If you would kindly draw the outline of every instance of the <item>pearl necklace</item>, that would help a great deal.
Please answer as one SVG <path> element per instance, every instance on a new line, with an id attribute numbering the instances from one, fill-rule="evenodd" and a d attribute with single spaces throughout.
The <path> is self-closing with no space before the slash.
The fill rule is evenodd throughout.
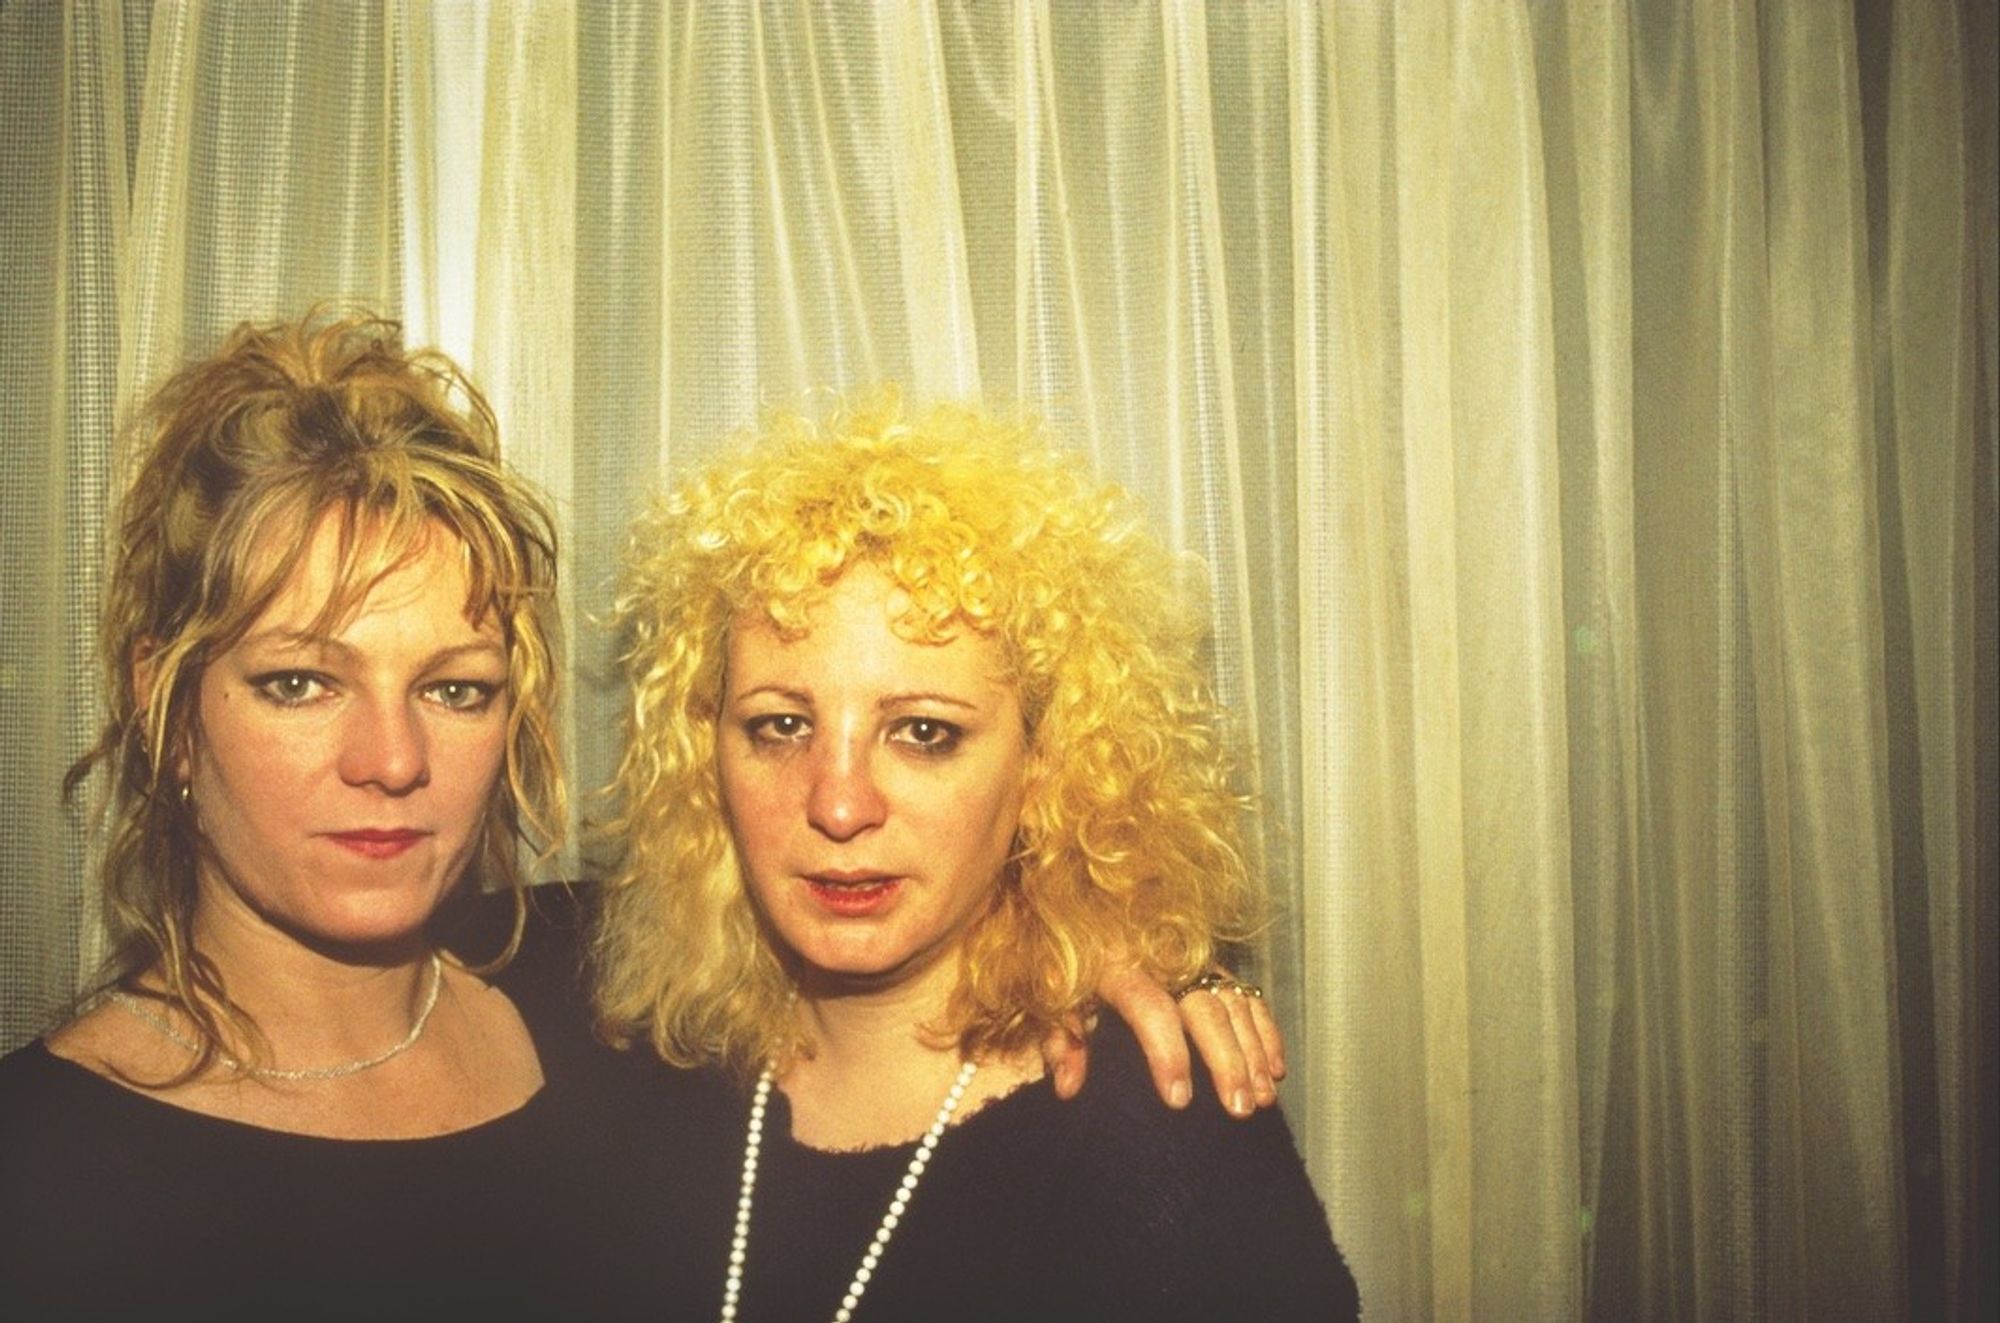
<path id="1" fill-rule="evenodd" d="M 965 1061 L 929 1129 L 924 1135 L 834 1315 L 834 1323 L 849 1323 L 892 1235 L 906 1211 L 910 1199 L 964 1093 L 977 1068 L 976 1061 Z M 720 1323 L 735 1323 L 741 1294 L 743 1269 L 747 1254 L 750 1213 L 761 1147 L 761 1136 L 772 1083 L 772 1073 L 768 1065 L 761 1073 L 752 1099 L 741 1182 Z"/>
<path id="2" fill-rule="evenodd" d="M 218 1054 L 219 1059 L 229 1071 L 254 1078 L 294 1081 L 315 1081 L 341 1078 L 359 1073 L 384 1063 L 413 1046 L 422 1035 L 438 1001 L 442 979 L 442 963 L 434 951 L 430 959 L 430 986 L 424 1002 L 409 1032 L 401 1042 L 372 1057 L 326 1067 L 284 1068 L 247 1066 L 226 1054 Z M 202 1047 L 139 999 L 118 989 L 107 994 L 113 1002 L 152 1027 L 177 1046 L 190 1053 L 199 1053 Z"/>

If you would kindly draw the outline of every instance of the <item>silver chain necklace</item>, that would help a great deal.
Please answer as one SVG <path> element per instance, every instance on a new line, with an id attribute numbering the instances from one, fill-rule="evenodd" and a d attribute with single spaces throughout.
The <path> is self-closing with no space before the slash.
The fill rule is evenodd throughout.
<path id="1" fill-rule="evenodd" d="M 378 1066 L 402 1053 L 415 1044 L 424 1032 L 438 1001 L 442 980 L 442 961 L 434 951 L 430 958 L 430 984 L 425 1000 L 405 1038 L 394 1046 L 372 1057 L 331 1066 L 298 1068 L 258 1067 L 248 1066 L 225 1054 L 218 1054 L 220 1061 L 230 1071 L 247 1077 L 291 1081 L 314 1081 L 344 1078 Z M 152 1027 L 177 1046 L 192 1054 L 200 1053 L 201 1045 L 181 1032 L 142 1000 L 120 990 L 113 990 L 108 995 L 110 999 L 134 1016 Z"/>
<path id="2" fill-rule="evenodd" d="M 965 1061 L 929 1129 L 924 1135 L 833 1317 L 835 1323 L 849 1323 L 892 1235 L 907 1209 L 908 1203 L 968 1085 L 977 1069 L 976 1061 Z M 741 1296 L 743 1269 L 747 1255 L 750 1212 L 760 1153 L 762 1132 L 773 1075 L 768 1065 L 760 1075 L 751 1106 L 742 1175 L 720 1323 L 735 1323 Z"/>

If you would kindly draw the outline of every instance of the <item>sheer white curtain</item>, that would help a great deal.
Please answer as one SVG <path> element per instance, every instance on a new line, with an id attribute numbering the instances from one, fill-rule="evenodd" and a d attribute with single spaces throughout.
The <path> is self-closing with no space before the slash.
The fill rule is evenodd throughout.
<path id="1" fill-rule="evenodd" d="M 7 459 L 0 583 L 0 784 L 8 1041 L 32 1032 L 89 954 L 83 837 L 52 788 L 88 728 L 89 608 L 115 465 L 114 407 L 230 323 L 341 297 L 383 306 L 469 363 L 497 400 L 513 454 L 560 502 L 576 666 L 569 723 L 581 782 L 608 769 L 617 695 L 593 613 L 638 495 L 767 401 L 895 378 L 918 392 L 1026 401 L 1147 500 L 1172 538 L 1212 567 L 1218 682 L 1246 719 L 1279 913 L 1260 955 L 1293 1045 L 1286 1108 L 1376 1318 L 1981 1317 L 1993 1295 L 1996 900 L 1995 21 L 1991 3 L 1157 4 L 146 3 L 1 6 L 0 441 Z"/>

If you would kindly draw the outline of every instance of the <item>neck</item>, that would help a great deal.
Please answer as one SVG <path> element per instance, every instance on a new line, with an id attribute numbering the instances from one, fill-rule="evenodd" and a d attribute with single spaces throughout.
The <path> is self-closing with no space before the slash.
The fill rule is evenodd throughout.
<path id="1" fill-rule="evenodd" d="M 793 1137 L 810 1146 L 831 1149 L 879 1147 L 914 1140 L 928 1128 L 963 1062 L 959 1045 L 929 1032 L 942 1018 L 957 976 L 955 962 L 943 962 L 901 984 L 862 989 L 830 987 L 809 982 L 800 991 L 799 1010 L 810 1052 L 793 1063 L 776 1082 L 791 1104 Z M 1039 1054 L 1030 1052 L 986 1061 L 961 1105 L 960 1116 L 1042 1074 Z"/>
<path id="2" fill-rule="evenodd" d="M 942 1019 L 956 976 L 955 968 L 940 962 L 908 979 L 892 985 L 857 987 L 808 978 L 801 985 L 798 1002 L 801 1025 L 809 1044 L 811 1059 L 821 1075 L 866 1075 L 879 1069 L 958 1059 L 957 1044 L 941 1041 L 925 1030 Z"/>
<path id="3" fill-rule="evenodd" d="M 399 1042 L 408 1032 L 430 989 L 432 947 L 420 938 L 350 952 L 309 944 L 271 924 L 232 896 L 219 901 L 205 887 L 194 925 L 194 945 L 216 968 L 231 999 L 248 1015 L 266 1041 L 270 1063 L 283 1067 L 313 1066 L 359 1059 Z M 228 1044 L 229 1054 L 243 1060 L 249 1044 Z"/>

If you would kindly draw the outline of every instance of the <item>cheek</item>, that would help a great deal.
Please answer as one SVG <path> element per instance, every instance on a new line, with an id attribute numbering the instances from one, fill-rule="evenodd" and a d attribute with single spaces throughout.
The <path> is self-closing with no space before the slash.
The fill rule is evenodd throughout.
<path id="1" fill-rule="evenodd" d="M 457 798 L 466 806 L 469 816 L 481 816 L 493 801 L 506 770 L 507 740 L 504 720 L 494 730 L 472 733 L 452 747 L 452 778 L 457 790 Z"/>
<path id="2" fill-rule="evenodd" d="M 724 755 L 718 766 L 719 789 L 725 821 L 745 862 L 754 868 L 759 858 L 782 834 L 785 820 L 782 808 L 784 794 L 781 779 L 764 769 L 747 766 L 739 759 Z"/>
<path id="3" fill-rule="evenodd" d="M 312 775 L 325 761 L 321 733 L 309 728 L 273 729 L 255 719 L 261 715 L 231 696 L 204 700 L 189 774 L 208 782 L 209 797 L 226 794 L 243 812 L 280 808 L 295 801 Z"/>
<path id="4" fill-rule="evenodd" d="M 475 779 L 483 780 L 489 784 L 497 780 L 505 770 L 508 749 L 505 723 L 501 722 L 486 738 L 475 745 L 469 759 L 476 774 Z"/>
<path id="5" fill-rule="evenodd" d="M 936 819 L 938 829 L 953 832 L 962 842 L 966 871 L 982 882 L 997 879 L 1011 853 L 1019 827 L 1023 796 L 1019 776 L 995 778 L 1000 782 L 958 799 L 948 812 Z"/>

